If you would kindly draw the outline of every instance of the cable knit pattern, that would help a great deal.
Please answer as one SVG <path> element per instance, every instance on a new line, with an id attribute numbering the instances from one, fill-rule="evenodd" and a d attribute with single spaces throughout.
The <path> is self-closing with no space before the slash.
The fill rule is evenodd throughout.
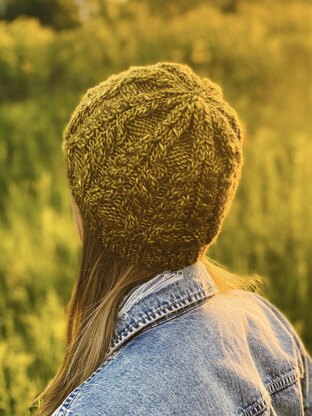
<path id="1" fill-rule="evenodd" d="M 153 65 L 132 66 L 127 70 L 111 76 L 105 81 L 88 90 L 74 111 L 64 132 L 62 147 L 65 157 L 69 185 L 84 221 L 106 248 L 128 260 L 129 263 L 174 270 L 194 264 L 207 247 L 215 241 L 221 229 L 222 223 L 230 207 L 238 186 L 243 162 L 242 149 L 242 131 L 237 114 L 224 99 L 220 86 L 205 77 L 201 78 L 193 72 L 189 66 L 176 63 L 160 62 Z"/>

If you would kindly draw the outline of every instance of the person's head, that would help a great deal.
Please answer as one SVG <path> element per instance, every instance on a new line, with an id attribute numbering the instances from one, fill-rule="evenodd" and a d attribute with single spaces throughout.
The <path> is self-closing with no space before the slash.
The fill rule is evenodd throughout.
<path id="1" fill-rule="evenodd" d="M 242 128 L 235 110 L 224 100 L 221 88 L 209 79 L 195 74 L 189 66 L 175 63 L 163 62 L 152 65 L 134 66 L 111 77 L 88 90 L 73 113 L 65 130 L 62 148 L 64 154 L 74 219 L 82 244 L 81 270 L 68 305 L 68 322 L 66 356 L 55 377 L 43 393 L 43 416 L 51 414 L 71 391 L 90 375 L 105 358 L 113 333 L 118 307 L 124 295 L 134 287 L 147 281 L 163 270 L 176 270 L 202 260 L 215 278 L 220 290 L 246 286 L 246 281 L 214 265 L 206 256 L 207 249 L 216 241 L 237 189 L 243 164 L 242 145 Z"/>

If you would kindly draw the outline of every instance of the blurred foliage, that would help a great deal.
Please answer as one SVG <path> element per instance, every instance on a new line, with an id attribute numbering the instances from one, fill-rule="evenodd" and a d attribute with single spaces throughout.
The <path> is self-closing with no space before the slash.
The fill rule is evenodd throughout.
<path id="1" fill-rule="evenodd" d="M 187 63 L 197 72 L 222 85 L 225 99 L 231 103 L 239 114 L 245 131 L 244 149 L 245 157 L 242 178 L 237 195 L 217 242 L 210 250 L 210 255 L 238 273 L 258 273 L 267 279 L 265 293 L 290 319 L 308 348 L 312 353 L 312 329 L 310 324 L 312 287 L 312 189 L 309 183 L 312 173 L 311 109 L 312 101 L 312 4 L 304 0 L 217 0 L 207 1 L 163 0 L 59 0 L 51 1 L 29 0 L 4 0 L 0 5 L 0 236 L 0 415 L 24 415 L 34 396 L 41 391 L 53 375 L 63 356 L 65 340 L 64 312 L 79 265 L 80 241 L 74 228 L 61 149 L 62 131 L 72 111 L 86 89 L 103 80 L 112 73 L 126 69 L 130 66 L 169 60 Z"/>
<path id="2" fill-rule="evenodd" d="M 0 15 L 3 19 L 11 21 L 21 15 L 36 18 L 44 25 L 48 25 L 60 30 L 61 29 L 67 29 L 72 27 L 76 27 L 80 25 L 80 20 L 78 3 L 74 0 L 55 0 L 51 1 L 35 0 L 4 0 L 4 6 Z"/>

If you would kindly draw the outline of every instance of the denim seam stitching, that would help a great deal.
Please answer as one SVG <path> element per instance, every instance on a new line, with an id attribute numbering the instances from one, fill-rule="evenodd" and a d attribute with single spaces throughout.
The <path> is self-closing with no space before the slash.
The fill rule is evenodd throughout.
<path id="1" fill-rule="evenodd" d="M 65 400 L 57 415 L 58 416 L 70 416 L 70 407 L 73 402 L 78 396 L 83 386 L 86 386 L 93 378 L 96 374 L 100 373 L 105 366 L 120 352 L 119 346 L 121 346 L 126 339 L 129 334 L 134 334 L 136 333 L 135 329 L 138 330 L 148 326 L 146 325 L 140 326 L 141 323 L 146 323 L 146 318 L 149 322 L 147 323 L 153 322 L 157 323 L 157 316 L 154 320 L 147 312 L 143 317 L 130 326 L 128 330 L 125 330 L 121 333 L 124 338 L 122 338 L 113 346 L 114 350 L 109 352 L 108 351 L 109 356 L 105 360 L 87 379 L 73 390 Z M 182 302 L 182 307 L 190 304 L 194 297 L 196 301 L 197 300 L 208 298 L 217 292 L 214 287 L 210 287 L 208 291 L 202 290 L 198 292 L 192 293 L 184 297 L 183 297 L 172 303 L 167 307 L 162 306 L 153 311 L 154 316 L 158 312 L 164 312 L 158 317 L 164 317 L 166 312 L 174 310 L 176 311 L 179 310 L 178 307 Z M 135 324 L 138 327 L 134 327 Z M 187 299 L 189 301 L 187 304 Z"/>
<path id="2" fill-rule="evenodd" d="M 65 416 L 69 407 L 71 403 L 79 392 L 80 388 L 78 386 L 76 389 L 69 394 L 63 403 L 58 413 L 59 416 Z"/>
<path id="3" fill-rule="evenodd" d="M 93 378 L 96 374 L 100 373 L 105 366 L 108 365 L 111 360 L 113 360 L 119 351 L 120 350 L 117 350 L 111 355 L 85 380 L 70 393 L 65 400 L 62 405 L 56 416 L 70 416 L 72 412 L 71 411 L 70 407 L 74 400 L 78 397 L 80 392 L 81 392 L 83 386 L 87 385 Z"/>
<path id="4" fill-rule="evenodd" d="M 276 380 L 271 381 L 267 386 L 266 386 L 268 390 L 270 395 L 271 395 L 290 386 L 296 382 L 300 377 L 297 371 L 293 370 L 289 372 L 289 373 L 282 376 Z"/>
<path id="5" fill-rule="evenodd" d="M 158 321 L 160 320 L 154 320 L 153 324 L 148 326 L 148 325 L 144 326 L 139 329 L 147 330 L 159 325 L 165 323 L 169 320 L 173 319 L 181 314 L 182 314 L 201 305 L 206 301 L 209 300 L 204 297 L 202 297 L 196 300 L 201 303 L 192 304 L 190 303 L 186 306 L 190 305 L 191 307 L 192 308 L 186 310 L 181 308 L 177 310 L 177 314 L 173 315 L 167 315 L 168 318 L 164 320 Z M 113 358 L 121 351 L 119 347 L 122 346 L 127 339 L 124 339 L 118 346 L 118 347 L 107 359 L 107 361 L 104 361 L 101 366 L 97 369 L 97 374 L 101 372 L 106 366 L 105 364 Z M 87 384 L 93 382 L 92 377 L 91 377 L 82 384 L 88 385 Z M 166 315 L 164 315 L 160 318 L 166 318 Z M 130 335 L 135 335 L 138 331 L 137 331 Z M 66 415 L 70 416 L 70 414 Z"/>
<path id="6" fill-rule="evenodd" d="M 134 333 L 134 331 L 143 328 L 140 324 L 148 324 L 154 321 L 157 321 L 157 317 L 152 317 L 159 313 L 159 317 L 161 317 L 169 311 L 177 311 L 180 304 L 182 307 L 187 305 L 192 302 L 193 298 L 197 300 L 205 298 L 205 296 L 209 297 L 216 293 L 215 288 L 211 288 L 207 291 L 202 290 L 191 294 L 179 299 L 168 306 L 162 306 L 158 308 L 152 312 L 145 312 L 143 316 L 128 327 L 123 330 L 116 338 L 112 345 L 112 349 L 114 349 L 118 346 L 120 342 L 124 341 L 129 334 Z"/>
<path id="7" fill-rule="evenodd" d="M 260 398 L 255 402 L 255 403 L 244 410 L 240 413 L 240 416 L 257 416 L 268 408 L 270 404 L 270 398 L 269 394 L 265 394 Z"/>
<path id="8" fill-rule="evenodd" d="M 181 315 L 198 307 L 204 304 L 208 299 L 204 298 L 200 298 L 196 303 L 188 304 L 189 308 L 185 309 L 182 308 L 176 311 L 176 313 L 171 315 L 164 315 L 162 318 L 164 319 L 157 320 L 150 325 L 142 328 L 148 330 L 149 328 L 153 328 L 156 326 L 160 325 L 169 321 Z"/>
<path id="9" fill-rule="evenodd" d="M 265 394 L 252 405 L 243 411 L 239 416 L 255 416 L 262 412 L 268 408 L 270 404 L 270 396 L 281 390 L 290 386 L 296 382 L 299 378 L 299 374 L 295 369 L 293 371 L 277 379 L 272 381 L 265 385 L 266 389 L 268 390 L 268 394 Z"/>

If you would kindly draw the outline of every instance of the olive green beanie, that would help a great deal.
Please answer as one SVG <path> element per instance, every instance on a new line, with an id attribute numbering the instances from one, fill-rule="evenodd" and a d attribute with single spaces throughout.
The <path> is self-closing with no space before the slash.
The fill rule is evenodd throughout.
<path id="1" fill-rule="evenodd" d="M 216 239 L 237 189 L 243 163 L 242 148 L 242 129 L 236 112 L 223 98 L 221 87 L 207 78 L 196 75 L 189 66 L 176 63 L 160 62 L 152 65 L 132 66 L 127 70 L 111 76 L 105 81 L 88 90 L 73 113 L 65 129 L 62 147 L 65 157 L 70 188 L 86 226 L 101 242 L 103 247 L 122 257 L 130 263 L 151 267 L 175 270 L 195 263 Z"/>

